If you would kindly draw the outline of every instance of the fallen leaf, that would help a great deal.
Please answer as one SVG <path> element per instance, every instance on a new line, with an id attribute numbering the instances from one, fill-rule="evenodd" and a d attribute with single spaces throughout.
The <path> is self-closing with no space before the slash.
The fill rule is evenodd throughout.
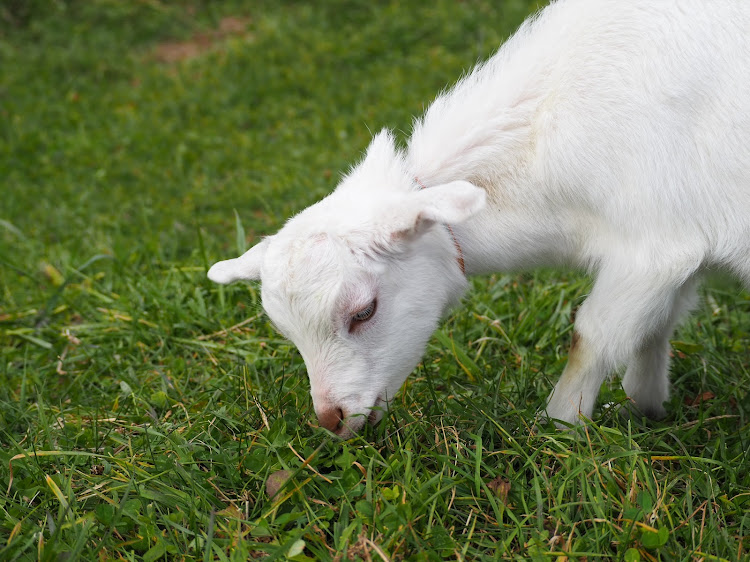
<path id="1" fill-rule="evenodd" d="M 277 494 L 284 484 L 291 476 L 293 472 L 289 470 L 280 470 L 270 474 L 266 482 L 266 492 L 269 498 L 273 498 Z"/>
<path id="2" fill-rule="evenodd" d="M 703 402 L 709 401 L 715 398 L 715 394 L 709 391 L 707 391 L 698 395 L 691 400 L 687 396 L 685 401 L 687 406 L 697 406 Z"/>
<path id="3" fill-rule="evenodd" d="M 487 484 L 488 488 L 505 504 L 507 504 L 508 495 L 511 488 L 510 482 L 502 477 L 503 476 L 498 476 L 491 481 Z"/>

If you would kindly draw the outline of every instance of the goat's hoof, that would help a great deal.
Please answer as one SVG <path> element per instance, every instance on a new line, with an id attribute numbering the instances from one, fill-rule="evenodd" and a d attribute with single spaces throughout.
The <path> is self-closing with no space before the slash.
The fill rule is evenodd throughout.
<path id="1" fill-rule="evenodd" d="M 631 399 L 628 399 L 619 409 L 618 413 L 624 420 L 634 420 L 642 418 L 644 416 L 650 420 L 657 421 L 664 419 L 667 415 L 667 409 L 662 405 L 640 405 Z"/>

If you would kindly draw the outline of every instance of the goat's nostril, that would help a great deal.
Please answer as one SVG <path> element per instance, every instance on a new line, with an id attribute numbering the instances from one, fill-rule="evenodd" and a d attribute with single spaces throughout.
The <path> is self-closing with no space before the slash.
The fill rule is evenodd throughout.
<path id="1" fill-rule="evenodd" d="M 318 418 L 320 426 L 335 433 L 344 418 L 343 412 L 341 408 L 331 408 L 322 411 L 318 414 Z"/>

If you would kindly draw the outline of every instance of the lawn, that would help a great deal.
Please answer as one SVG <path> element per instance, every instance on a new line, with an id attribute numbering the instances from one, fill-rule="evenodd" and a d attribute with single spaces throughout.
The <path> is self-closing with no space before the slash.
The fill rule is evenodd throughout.
<path id="1" fill-rule="evenodd" d="M 317 427 L 303 362 L 292 345 L 276 334 L 261 310 L 257 285 L 215 286 L 204 276 L 210 263 L 236 255 L 331 190 L 381 127 L 392 127 L 403 141 L 412 122 L 438 92 L 499 46 L 539 3 L 532 1 L 342 2 L 276 2 L 11 0 L 0 5 L 0 552 L 0 560 L 360 560 L 747 560 L 750 555 L 750 296 L 729 279 L 711 280 L 697 312 L 675 335 L 670 416 L 659 423 L 617 415 L 626 399 L 616 379 L 604 386 L 594 418 L 578 430 L 559 431 L 536 417 L 565 363 L 573 312 L 585 297 L 591 281 L 574 271 L 531 272 L 476 278 L 463 306 L 445 320 L 383 423 L 344 443 Z M 266 488 L 269 476 L 284 469 L 292 476 L 272 498 Z"/>

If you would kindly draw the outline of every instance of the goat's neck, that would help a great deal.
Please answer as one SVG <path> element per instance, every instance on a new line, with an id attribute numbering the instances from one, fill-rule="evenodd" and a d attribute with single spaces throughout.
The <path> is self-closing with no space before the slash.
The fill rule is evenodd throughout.
<path id="1" fill-rule="evenodd" d="M 541 205 L 523 209 L 518 209 L 490 200 L 485 210 L 463 223 L 453 225 L 453 232 L 462 249 L 467 275 L 527 269 L 543 266 L 557 266 L 574 264 L 579 261 L 579 253 L 576 249 L 574 230 L 566 219 L 564 213 Z"/>

